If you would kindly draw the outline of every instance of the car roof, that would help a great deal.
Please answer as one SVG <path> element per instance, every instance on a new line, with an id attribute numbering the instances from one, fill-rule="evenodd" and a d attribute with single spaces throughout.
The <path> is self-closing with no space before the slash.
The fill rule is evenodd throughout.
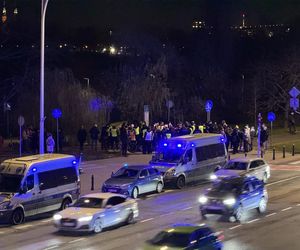
<path id="1" fill-rule="evenodd" d="M 152 168 L 152 166 L 148 165 L 124 165 L 123 167 L 130 169 L 140 170 L 143 169 L 148 168 Z"/>
<path id="2" fill-rule="evenodd" d="M 255 160 L 264 160 L 260 158 L 249 158 L 243 157 L 245 158 L 240 157 L 242 158 L 235 158 L 230 160 L 229 162 L 243 162 L 248 163 Z"/>
<path id="3" fill-rule="evenodd" d="M 170 232 L 186 234 L 190 234 L 197 230 L 202 229 L 207 229 L 209 228 L 203 225 L 175 225 L 172 227 L 166 228 L 166 229 L 162 231 L 171 233 Z"/>
<path id="4" fill-rule="evenodd" d="M 102 193 L 93 193 L 81 196 L 81 198 L 95 198 L 104 199 L 108 199 L 115 196 L 118 196 L 126 198 L 126 197 L 120 194 L 112 193 L 108 193 L 110 192 L 105 193 L 101 192 Z"/>

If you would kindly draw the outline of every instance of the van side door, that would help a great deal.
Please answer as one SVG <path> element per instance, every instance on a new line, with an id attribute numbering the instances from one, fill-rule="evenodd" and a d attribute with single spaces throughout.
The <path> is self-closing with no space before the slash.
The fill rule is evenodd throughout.
<path id="1" fill-rule="evenodd" d="M 193 150 L 191 149 L 189 149 L 185 152 L 182 165 L 183 169 L 182 169 L 185 174 L 187 182 L 194 181 L 197 171 L 197 167 L 195 163 L 195 157 L 193 157 Z"/>

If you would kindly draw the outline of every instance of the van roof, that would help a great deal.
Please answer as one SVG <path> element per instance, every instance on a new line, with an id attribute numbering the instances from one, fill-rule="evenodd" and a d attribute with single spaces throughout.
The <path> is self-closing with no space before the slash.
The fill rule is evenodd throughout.
<path id="1" fill-rule="evenodd" d="M 219 137 L 222 135 L 220 134 L 204 133 L 198 133 L 200 134 L 187 135 L 175 137 L 173 137 L 167 140 L 170 141 L 178 141 L 176 140 L 185 141 L 193 141 L 198 139 L 205 138 Z"/>
<path id="2" fill-rule="evenodd" d="M 33 155 L 21 157 L 8 159 L 3 162 L 8 163 L 20 163 L 22 164 L 40 162 L 44 162 L 55 159 L 62 159 L 67 158 L 74 157 L 73 155 L 61 154 L 36 154 L 38 155 Z"/>

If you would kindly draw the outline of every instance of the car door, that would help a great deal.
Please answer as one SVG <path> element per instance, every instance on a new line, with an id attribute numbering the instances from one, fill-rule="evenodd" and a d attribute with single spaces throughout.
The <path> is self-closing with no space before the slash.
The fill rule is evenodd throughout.
<path id="1" fill-rule="evenodd" d="M 151 184 L 149 182 L 149 174 L 147 169 L 142 169 L 140 173 L 137 180 L 137 185 L 139 189 L 139 194 L 146 193 L 150 191 L 151 191 Z"/>
<path id="2" fill-rule="evenodd" d="M 253 190 L 252 184 L 251 186 L 249 182 L 245 182 L 247 183 L 244 183 L 241 194 L 240 199 L 241 202 L 243 206 L 243 208 L 247 210 L 251 208 L 252 199 L 251 194 L 251 193 Z"/>
<path id="3" fill-rule="evenodd" d="M 157 170 L 153 168 L 148 168 L 149 176 L 150 191 L 148 192 L 151 192 L 156 190 L 157 184 L 160 180 L 160 175 L 159 175 Z"/>
<path id="4" fill-rule="evenodd" d="M 118 198 L 115 198 L 118 196 L 113 196 L 109 198 L 106 203 L 105 208 L 104 217 L 103 215 L 102 219 L 104 222 L 105 227 L 107 227 L 115 225 L 121 222 L 120 214 L 120 210 L 117 205 L 119 204 L 118 202 Z"/>
<path id="5" fill-rule="evenodd" d="M 258 179 L 262 179 L 263 176 L 261 174 L 261 167 L 260 169 L 258 160 L 255 160 L 251 162 L 249 168 L 249 174 L 250 172 L 251 176 L 254 176 L 258 178 Z"/>

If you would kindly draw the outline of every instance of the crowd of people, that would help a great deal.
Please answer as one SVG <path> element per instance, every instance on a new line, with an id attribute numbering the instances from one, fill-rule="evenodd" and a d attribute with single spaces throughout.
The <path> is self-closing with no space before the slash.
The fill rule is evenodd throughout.
<path id="1" fill-rule="evenodd" d="M 94 151 L 98 151 L 98 143 L 101 143 L 101 150 L 120 151 L 123 156 L 127 156 L 128 152 L 141 152 L 145 154 L 151 154 L 155 149 L 161 140 L 168 139 L 172 137 L 202 133 L 218 133 L 224 136 L 226 143 L 227 150 L 232 149 L 233 154 L 240 152 L 247 153 L 253 149 L 253 145 L 254 137 L 257 136 L 257 132 L 253 126 L 251 128 L 247 125 L 240 129 L 238 125 L 232 126 L 228 125 L 224 120 L 219 124 L 214 122 L 201 123 L 197 124 L 193 121 L 189 122 L 180 122 L 176 124 L 160 122 L 156 123 L 151 126 L 147 126 L 145 122 L 133 123 L 129 123 L 125 122 L 118 126 L 114 124 L 107 124 L 100 129 L 96 123 L 87 131 L 83 126 L 78 130 L 77 137 L 80 146 L 80 150 L 82 152 L 89 136 L 90 142 L 90 146 Z M 260 142 L 262 150 L 267 150 L 268 134 L 268 130 L 266 125 L 262 123 L 260 135 Z"/>

